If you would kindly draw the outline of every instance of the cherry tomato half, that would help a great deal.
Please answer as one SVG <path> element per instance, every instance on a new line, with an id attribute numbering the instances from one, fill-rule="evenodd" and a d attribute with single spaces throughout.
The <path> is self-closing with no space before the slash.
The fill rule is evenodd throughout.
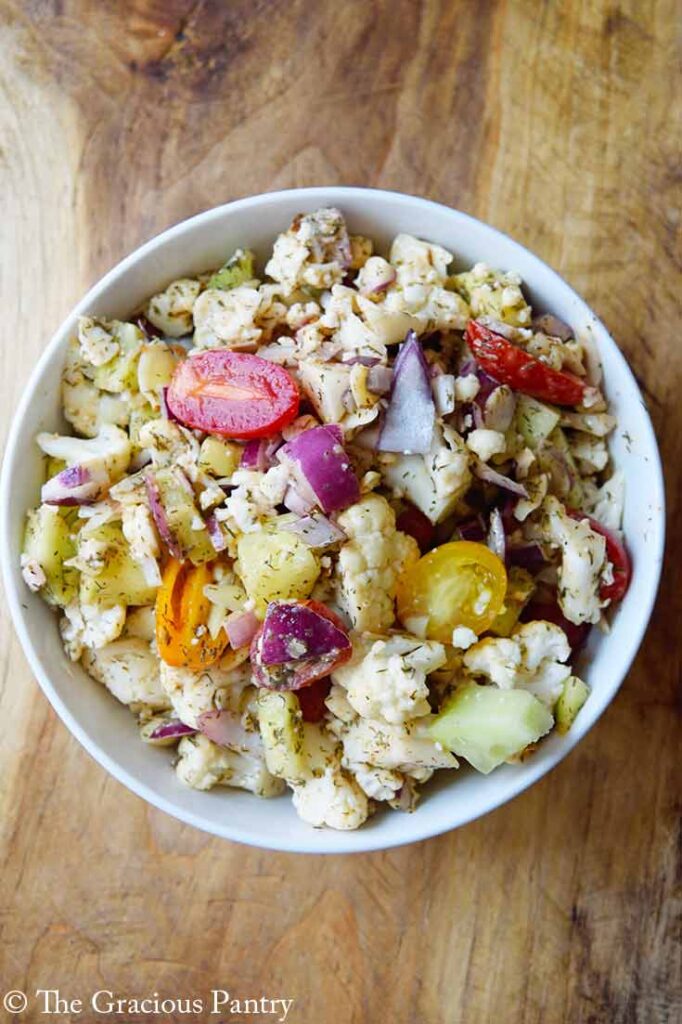
<path id="1" fill-rule="evenodd" d="M 567 513 L 575 520 L 588 519 L 591 528 L 605 538 L 607 559 L 611 562 L 613 569 L 613 583 L 601 585 L 599 593 L 601 600 L 610 600 L 611 604 L 619 602 L 628 590 L 632 574 L 632 567 L 630 558 L 624 545 L 615 533 L 590 516 L 577 510 L 567 509 Z"/>
<path id="2" fill-rule="evenodd" d="M 292 658 L 277 664 L 264 664 L 261 657 L 261 650 L 264 631 L 267 625 L 267 613 L 264 625 L 253 638 L 251 646 L 251 663 L 254 677 L 259 686 L 279 690 L 300 690 L 331 674 L 335 669 L 349 660 L 352 655 L 352 646 L 347 636 L 346 626 L 336 614 L 320 602 L 309 601 L 290 601 L 278 603 L 308 609 L 318 618 L 325 619 L 343 633 L 343 642 L 345 646 L 332 649 L 311 657 Z M 292 639 L 297 640 L 298 636 L 293 634 Z M 317 632 L 313 624 L 312 630 Z"/>
<path id="3" fill-rule="evenodd" d="M 204 587 L 213 581 L 211 569 L 205 564 L 195 566 L 172 559 L 166 565 L 156 601 L 156 637 L 159 654 L 163 661 L 172 666 L 201 669 L 219 660 L 228 644 L 227 634 L 222 630 L 214 640 L 206 627 L 211 602 L 204 596 Z"/>
<path id="4" fill-rule="evenodd" d="M 576 406 L 582 403 L 587 387 L 583 381 L 571 374 L 553 369 L 504 337 L 475 320 L 471 320 L 466 328 L 466 341 L 482 369 L 501 383 L 532 397 L 559 405 Z"/>
<path id="5" fill-rule="evenodd" d="M 312 723 L 320 722 L 324 717 L 326 710 L 325 700 L 331 688 L 331 681 L 330 677 L 324 677 L 297 691 L 297 695 L 303 720 Z"/>
<path id="6" fill-rule="evenodd" d="M 299 406 L 299 392 L 295 381 L 285 368 L 255 355 L 224 350 L 210 350 L 187 358 L 175 369 L 166 397 L 169 410 L 184 425 L 210 433 L 238 439 L 247 439 L 271 436 L 296 418 Z"/>
<path id="7" fill-rule="evenodd" d="M 410 619 L 426 619 L 425 634 L 427 638 L 450 643 L 454 627 L 465 626 L 480 634 L 490 627 L 502 608 L 507 588 L 507 577 L 503 562 L 485 545 L 469 541 L 453 541 L 437 547 L 424 556 L 398 580 L 397 605 L 398 617 L 406 628 Z"/>

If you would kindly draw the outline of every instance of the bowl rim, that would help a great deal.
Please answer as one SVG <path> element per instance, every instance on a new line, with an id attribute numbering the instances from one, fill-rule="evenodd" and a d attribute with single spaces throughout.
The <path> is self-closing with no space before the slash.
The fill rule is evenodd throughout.
<path id="1" fill-rule="evenodd" d="M 182 822 L 217 837 L 272 851 L 318 854 L 361 853 L 407 845 L 454 830 L 498 808 L 522 793 L 567 757 L 606 710 L 626 678 L 649 625 L 660 582 L 665 541 L 665 495 L 663 469 L 654 429 L 637 381 L 625 357 L 599 317 L 556 270 L 514 238 L 490 224 L 448 205 L 405 192 L 364 187 L 331 185 L 275 190 L 241 198 L 202 211 L 169 227 L 137 247 L 99 278 L 66 316 L 46 346 L 23 389 L 7 438 L 0 481 L 0 558 L 3 581 L 13 624 L 30 667 L 57 715 L 95 761 L 138 797 Z M 553 285 L 570 295 L 578 311 L 595 324 L 641 400 L 646 437 L 641 438 L 652 464 L 650 468 L 655 479 L 657 508 L 655 548 L 656 571 L 646 594 L 640 596 L 638 627 L 628 634 L 628 650 L 621 677 L 615 677 L 602 695 L 602 706 L 579 718 L 569 733 L 562 737 L 562 746 L 540 762 L 527 762 L 524 772 L 509 783 L 506 794 L 483 801 L 469 812 L 434 821 L 430 816 L 412 815 L 404 837 L 381 840 L 381 831 L 360 829 L 352 834 L 359 839 L 351 851 L 337 840 L 333 829 L 311 830 L 311 843 L 307 847 L 298 840 L 269 836 L 263 831 L 211 822 L 206 816 L 181 808 L 132 775 L 127 768 L 104 752 L 61 700 L 29 637 L 21 597 L 10 565 L 13 550 L 9 503 L 14 456 L 26 414 L 46 368 L 75 318 L 87 312 L 92 303 L 117 277 L 175 238 L 231 211 L 275 203 L 281 198 L 300 199 L 302 204 L 338 202 L 342 207 L 345 197 L 365 200 L 378 197 L 395 202 L 411 204 L 482 227 L 540 263 Z M 318 848 L 313 837 L 325 835 L 324 848 Z"/>

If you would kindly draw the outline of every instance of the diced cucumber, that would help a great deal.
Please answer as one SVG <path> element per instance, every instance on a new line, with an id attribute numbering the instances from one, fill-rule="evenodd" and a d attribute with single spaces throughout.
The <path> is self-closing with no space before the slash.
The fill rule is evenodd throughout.
<path id="1" fill-rule="evenodd" d="M 253 252 L 241 249 L 236 250 L 232 257 L 227 261 L 225 265 L 213 274 L 207 284 L 207 289 L 230 290 L 254 279 L 254 264 L 255 258 Z"/>
<path id="2" fill-rule="evenodd" d="M 553 724 L 552 714 L 541 701 L 525 690 L 502 690 L 492 686 L 466 684 L 456 690 L 429 727 L 430 735 L 445 748 L 464 758 L 481 773 L 487 774 L 504 762 L 518 755 L 529 745 L 537 741 L 551 729 Z"/>
<path id="3" fill-rule="evenodd" d="M 213 560 L 217 555 L 194 500 L 194 496 L 185 479 L 172 466 L 156 470 L 155 478 L 169 527 L 186 557 L 194 564 L 198 565 Z"/>
<path id="4" fill-rule="evenodd" d="M 71 526 L 59 508 L 46 504 L 28 512 L 25 533 L 23 554 L 29 559 L 38 562 L 47 580 L 41 590 L 42 596 L 51 604 L 63 607 L 75 599 L 78 592 L 78 570 L 72 567 L 65 567 L 64 562 L 76 555 L 76 547 L 71 532 Z"/>
<path id="5" fill-rule="evenodd" d="M 550 493 L 555 493 L 570 506 L 580 508 L 583 502 L 583 492 L 580 475 L 564 431 L 559 427 L 555 427 L 547 438 L 540 446 L 537 453 L 538 464 L 542 471 L 548 473 L 550 480 Z"/>
<path id="6" fill-rule="evenodd" d="M 150 586 L 146 581 L 141 567 L 132 559 L 119 522 L 108 522 L 88 531 L 82 542 L 88 545 L 88 550 L 101 550 L 102 567 L 82 570 L 80 584 L 80 598 L 83 603 L 109 607 L 122 604 L 133 606 L 152 605 L 156 597 L 156 586 Z"/>
<path id="7" fill-rule="evenodd" d="M 207 436 L 201 444 L 198 461 L 198 465 L 201 470 L 218 478 L 229 477 L 238 467 L 241 459 L 243 448 L 238 444 L 222 440 L 212 436 Z"/>
<path id="8" fill-rule="evenodd" d="M 320 573 L 320 562 L 304 541 L 294 534 L 283 531 L 262 530 L 257 533 L 242 534 L 238 542 L 238 572 L 249 598 L 255 602 L 257 615 L 263 616 L 269 602 L 276 600 L 305 599 L 309 597 Z"/>
<path id="9" fill-rule="evenodd" d="M 554 408 L 529 396 L 518 394 L 515 414 L 517 428 L 529 448 L 536 450 L 558 425 L 560 418 L 560 412 Z"/>
<path id="10" fill-rule="evenodd" d="M 144 341 L 144 334 L 135 324 L 123 322 L 114 322 L 113 334 L 119 345 L 120 349 L 117 355 L 104 364 L 95 368 L 93 379 L 96 386 L 102 390 L 112 393 L 119 393 L 127 390 L 136 391 L 138 386 L 138 364 Z"/>
<path id="11" fill-rule="evenodd" d="M 140 431 L 145 424 L 159 417 L 159 414 L 149 403 L 145 402 L 130 409 L 130 413 L 128 429 L 130 440 L 133 446 L 137 449 L 143 447 L 140 441 Z"/>
<path id="12" fill-rule="evenodd" d="M 291 781 L 303 781 L 307 776 L 304 748 L 304 734 L 299 701 L 292 691 L 273 691 L 260 688 L 257 702 L 259 727 L 264 746 L 266 766 L 272 775 Z"/>
<path id="13" fill-rule="evenodd" d="M 589 688 L 581 679 L 575 676 L 571 676 L 565 681 L 563 691 L 554 708 L 557 730 L 560 734 L 564 734 L 569 730 L 577 715 L 589 696 Z"/>
<path id="14" fill-rule="evenodd" d="M 508 637 L 516 625 L 522 611 L 529 599 L 535 587 L 535 583 L 530 573 L 520 567 L 512 566 L 508 572 L 508 581 L 503 608 L 490 627 L 490 632 L 498 636 Z"/>

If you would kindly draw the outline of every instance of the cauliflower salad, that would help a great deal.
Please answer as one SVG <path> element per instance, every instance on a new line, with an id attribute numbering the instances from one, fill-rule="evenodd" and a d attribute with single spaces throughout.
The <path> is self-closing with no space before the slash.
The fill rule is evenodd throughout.
<path id="1" fill-rule="evenodd" d="M 226 785 L 271 798 L 289 788 L 298 815 L 312 826 L 354 830 L 382 805 L 412 812 L 423 784 L 437 771 L 467 763 L 482 773 L 525 758 L 551 729 L 566 731 L 590 693 L 571 666 L 593 625 L 602 625 L 629 585 L 630 565 L 620 532 L 624 480 L 611 469 L 606 438 L 615 425 L 600 387 L 600 365 L 590 344 L 553 315 L 534 315 L 517 274 L 482 264 L 457 272 L 450 251 L 404 233 L 383 256 L 369 238 L 349 234 L 342 212 L 329 208 L 298 216 L 278 238 L 264 267 L 244 247 L 214 271 L 173 281 L 125 320 L 83 317 L 68 349 L 62 380 L 63 411 L 72 433 L 37 435 L 46 466 L 40 504 L 28 512 L 22 562 L 25 584 L 55 608 L 66 653 L 131 711 L 144 743 L 174 748 L 172 765 L 181 783 L 199 790 Z"/>

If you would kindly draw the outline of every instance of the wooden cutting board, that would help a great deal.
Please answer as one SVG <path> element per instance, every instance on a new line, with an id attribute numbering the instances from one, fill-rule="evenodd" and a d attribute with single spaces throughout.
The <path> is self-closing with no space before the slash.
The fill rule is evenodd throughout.
<path id="1" fill-rule="evenodd" d="M 358 857 L 318 859 L 260 852 L 209 838 L 151 809 L 106 775 L 60 724 L 32 678 L 6 615 L 2 614 L 0 989 L 55 989 L 86 1002 L 98 988 L 130 997 L 208 998 L 211 988 L 228 990 L 234 998 L 291 998 L 293 1024 L 457 1024 L 585 1022 L 660 1024 L 681 1018 L 679 945 L 675 946 L 675 835 L 680 788 L 680 734 L 673 701 L 680 674 L 680 522 L 682 405 L 679 312 L 679 108 L 675 96 L 675 5 L 673 0 L 502 2 L 211 0 L 2 0 L 1 125 L 2 278 L 1 423 L 6 431 L 23 384 L 54 328 L 91 283 L 128 251 L 169 224 L 221 201 L 277 187 L 358 183 L 418 193 L 466 210 L 511 234 L 559 270 L 603 318 L 629 359 L 648 399 L 666 462 L 671 525 L 666 576 L 647 641 L 615 703 L 568 761 L 512 804 L 458 832 L 408 848 Z M 276 1020 L 278 1015 L 150 1013 L 100 1016 L 88 1009 L 46 1018 L 35 1004 L 18 1020 Z"/>

